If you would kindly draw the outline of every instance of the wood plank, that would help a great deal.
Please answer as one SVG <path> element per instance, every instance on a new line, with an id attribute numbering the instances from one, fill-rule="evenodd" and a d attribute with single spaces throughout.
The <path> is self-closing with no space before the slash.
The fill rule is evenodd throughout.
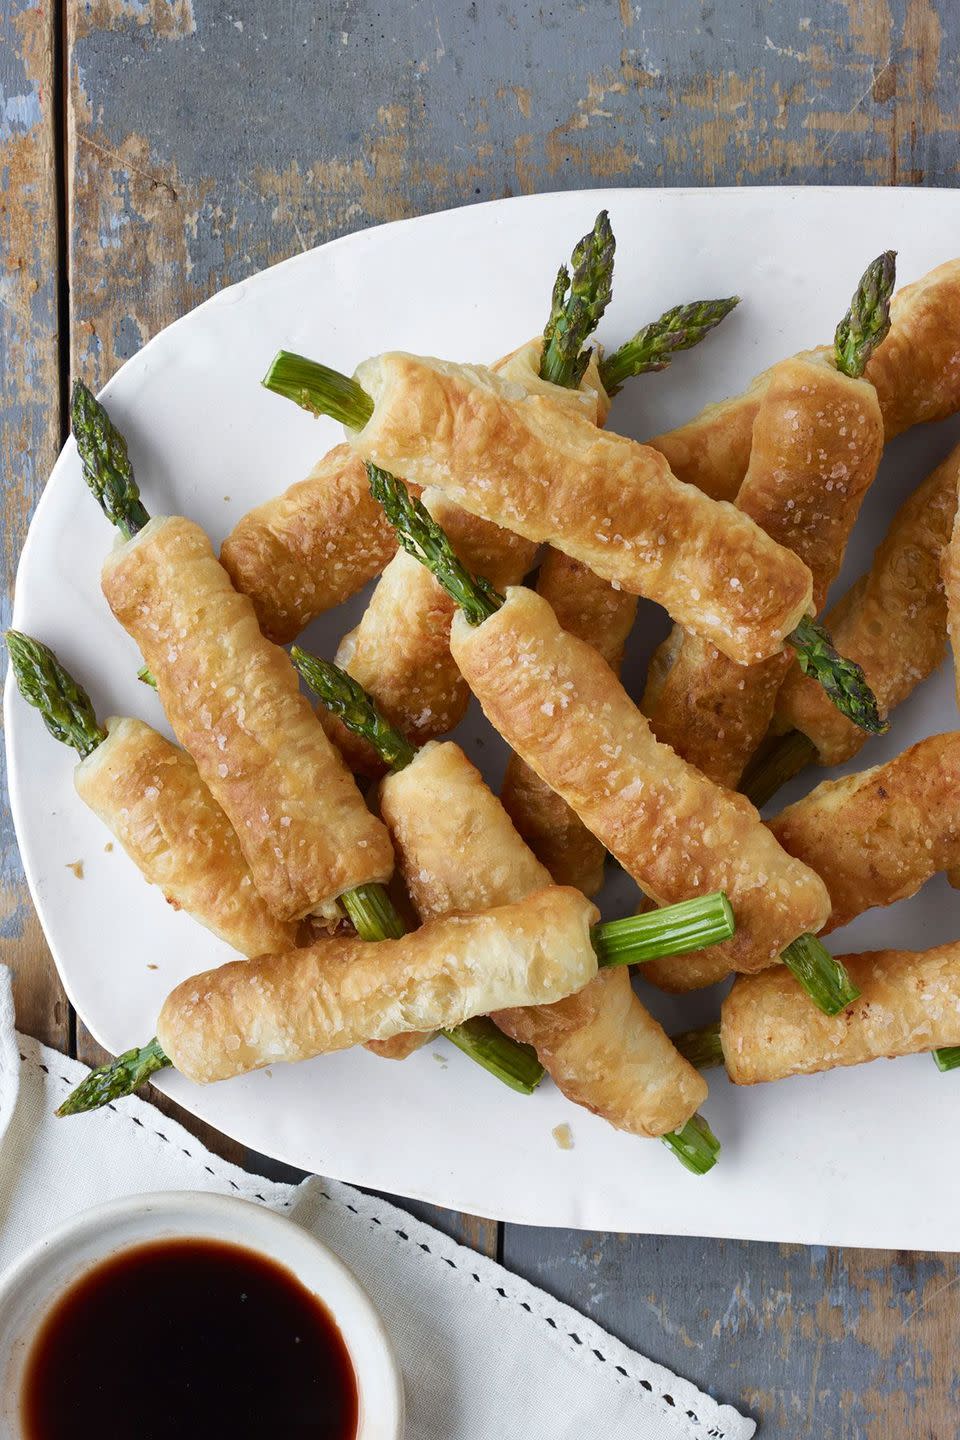
<path id="1" fill-rule="evenodd" d="M 946 1440 L 957 1433 L 955 1348 L 960 1325 L 960 1257 L 536 1229 L 507 1226 L 502 1263 L 602 1324 L 624 1341 L 762 1421 L 762 1433 L 780 1436 L 812 1435 L 819 1440 L 883 1440 L 910 1435 Z"/>
<path id="2" fill-rule="evenodd" d="M 52 7 L 28 4 L 26 0 L 4 0 L 0 5 L 0 92 L 5 99 L 0 134 L 0 456 L 5 480 L 0 551 L 4 628 L 10 623 L 15 572 L 29 519 L 60 446 L 60 405 L 58 371 L 58 249 L 55 151 L 54 14 Z M 69 1037 L 69 1011 L 26 887 L 8 806 L 3 804 L 0 843 L 0 962 L 13 967 L 18 1023 L 23 1030 L 65 1050 Z"/>

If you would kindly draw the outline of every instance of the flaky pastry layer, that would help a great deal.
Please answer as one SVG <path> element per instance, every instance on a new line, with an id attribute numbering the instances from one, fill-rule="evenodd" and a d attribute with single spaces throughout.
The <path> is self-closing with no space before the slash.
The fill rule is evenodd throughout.
<path id="1" fill-rule="evenodd" d="M 323 457 L 306 478 L 243 516 L 223 542 L 220 558 L 236 589 L 250 597 L 263 633 L 281 645 L 291 641 L 318 615 L 348 599 L 382 569 L 396 551 L 396 535 L 371 494 L 364 464 L 348 445 L 340 444 Z"/>
<path id="2" fill-rule="evenodd" d="M 102 587 L 114 614 L 138 645 L 157 682 L 160 699 L 178 740 L 194 759 L 200 775 L 233 826 L 258 890 L 276 915 L 288 921 L 319 912 L 346 889 L 390 878 L 393 856 L 386 830 L 366 807 L 349 772 L 301 692 L 289 656 L 262 636 L 251 601 L 233 588 L 201 528 L 181 517 L 153 519 L 135 538 L 112 551 L 103 568 Z"/>
<path id="3" fill-rule="evenodd" d="M 522 902 L 477 914 L 439 918 L 401 939 L 366 943 L 354 937 L 326 938 L 301 949 L 229 964 L 185 981 L 170 994 L 161 1012 L 157 1032 L 162 1048 L 179 1070 L 197 1083 L 210 1083 L 279 1062 L 292 1062 L 400 1033 L 453 1027 L 472 1017 L 506 1005 L 550 1003 L 580 989 L 598 973 L 589 930 L 598 917 L 595 907 L 573 888 L 552 887 L 536 891 Z"/>
<path id="4" fill-rule="evenodd" d="M 941 664 L 946 644 L 947 607 L 940 575 L 940 556 L 950 536 L 956 510 L 960 452 L 958 445 L 897 511 L 869 569 L 826 616 L 825 623 L 839 651 L 860 664 L 877 698 L 881 714 L 886 716 Z M 838 712 L 819 686 L 792 666 L 778 697 L 774 723 L 777 730 L 797 729 L 814 741 L 822 764 L 836 765 L 858 753 L 868 736 Z"/>
<path id="5" fill-rule="evenodd" d="M 107 720 L 107 739 L 76 767 L 75 784 L 78 794 L 108 828 L 147 880 L 160 888 L 171 906 L 185 911 L 236 950 L 248 956 L 296 946 L 298 924 L 277 920 L 256 888 L 233 828 L 201 779 L 191 757 L 137 718 Z"/>
<path id="6" fill-rule="evenodd" d="M 722 1006 L 721 1036 L 727 1071 L 735 1084 L 747 1085 L 960 1044 L 960 943 L 955 942 L 922 952 L 887 950 L 839 957 L 862 996 L 838 1015 L 830 1018 L 810 1004 L 798 1003 L 796 982 L 783 966 L 737 980 Z"/>
<path id="7" fill-rule="evenodd" d="M 659 742 L 607 664 L 589 645 L 562 630 L 546 600 L 519 586 L 508 591 L 504 606 L 477 628 L 458 615 L 452 630 L 453 655 L 491 722 L 523 759 L 569 804 L 651 898 L 662 905 L 719 889 L 727 893 L 737 921 L 736 935 L 714 950 L 733 969 L 759 969 L 801 933 L 821 928 L 829 912 L 829 898 L 820 878 L 782 850 L 747 800 L 717 786 Z"/>
<path id="8" fill-rule="evenodd" d="M 755 419 L 749 465 L 735 503 L 780 544 L 796 553 L 812 571 L 814 609 L 819 610 L 839 569 L 863 499 L 876 474 L 883 448 L 883 422 L 876 394 L 871 384 L 842 375 L 823 354 L 786 360 L 768 372 L 766 388 Z M 755 666 L 741 667 L 695 635 L 665 642 L 674 659 L 670 668 L 664 659 L 654 666 L 654 687 L 643 703 L 656 735 L 717 782 L 734 787 L 767 731 L 791 657 L 784 652 Z"/>
<path id="9" fill-rule="evenodd" d="M 799 559 L 774 543 L 746 516 L 675 480 L 660 452 L 599 428 L 590 420 L 487 370 L 395 353 L 362 364 L 357 377 L 376 403 L 373 418 L 351 438 L 359 453 L 396 474 L 439 488 L 458 504 L 533 541 L 547 541 L 626 590 L 659 601 L 684 627 L 711 638 L 719 648 L 744 664 L 775 653 L 810 605 L 811 575 Z"/>

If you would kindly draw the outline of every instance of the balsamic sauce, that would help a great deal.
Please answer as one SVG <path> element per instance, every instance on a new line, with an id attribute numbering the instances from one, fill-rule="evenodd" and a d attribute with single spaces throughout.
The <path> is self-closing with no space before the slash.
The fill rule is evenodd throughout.
<path id="1" fill-rule="evenodd" d="M 174 1437 L 229 1437 L 234 1440 L 273 1435 L 298 1440 L 355 1440 L 358 1424 L 358 1392 L 351 1359 L 331 1314 L 292 1274 L 269 1259 L 234 1244 L 190 1239 L 158 1242 L 132 1248 L 92 1269 L 65 1293 L 43 1325 L 28 1357 L 22 1402 L 24 1440 L 170 1440 Z"/>

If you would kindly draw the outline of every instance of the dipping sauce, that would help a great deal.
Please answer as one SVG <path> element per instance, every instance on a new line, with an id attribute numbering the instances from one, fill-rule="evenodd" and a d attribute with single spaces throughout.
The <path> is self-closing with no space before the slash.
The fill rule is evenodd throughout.
<path id="1" fill-rule="evenodd" d="M 170 1440 L 174 1437 L 228 1436 L 235 1440 L 274 1434 L 292 1440 L 357 1440 L 358 1390 L 351 1359 L 331 1314 L 291 1273 L 274 1262 L 240 1246 L 202 1239 L 177 1239 L 130 1248 L 87 1273 L 63 1296 L 44 1324 L 28 1358 L 22 1401 L 24 1440 L 90 1440 L 128 1435 L 133 1440 Z"/>

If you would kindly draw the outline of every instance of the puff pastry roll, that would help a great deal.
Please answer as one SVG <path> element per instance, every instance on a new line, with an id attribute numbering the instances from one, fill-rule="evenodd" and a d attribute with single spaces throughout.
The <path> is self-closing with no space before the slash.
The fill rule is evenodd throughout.
<path id="1" fill-rule="evenodd" d="M 454 730 L 466 711 L 470 695 L 449 651 L 449 631 L 454 609 L 452 601 L 423 566 L 401 549 L 384 571 L 359 625 L 343 638 L 335 659 L 373 695 L 386 716 L 416 745 Z M 520 583 L 534 564 L 538 545 L 464 509 L 436 490 L 427 505 L 472 573 L 483 575 L 498 588 Z M 522 385 L 529 394 L 553 394 L 557 403 L 600 424 L 606 415 L 610 404 L 600 378 L 595 353 L 591 356 L 579 390 L 567 390 L 542 380 L 538 374 L 543 341 L 539 336 L 492 366 L 501 377 Z M 374 775 L 383 771 L 371 748 L 336 721 L 326 727 L 353 767 Z"/>
<path id="2" fill-rule="evenodd" d="M 523 839 L 547 868 L 556 883 L 574 885 L 588 895 L 594 895 L 602 886 L 606 849 L 565 802 L 515 753 L 509 759 L 501 794 L 503 804 Z M 591 644 L 618 675 L 625 645 L 636 616 L 637 598 L 617 589 L 562 552 L 549 548 L 541 564 L 536 590 L 551 606 L 562 628 Z"/>
<path id="3" fill-rule="evenodd" d="M 874 906 L 886 906 L 916 893 L 927 880 L 941 871 L 952 872 L 960 865 L 960 731 L 925 738 L 889 762 L 841 779 L 823 781 L 806 797 L 783 810 L 768 824 L 783 847 L 823 876 L 833 906 L 825 930 L 839 928 Z"/>
<path id="4" fill-rule="evenodd" d="M 223 542 L 220 558 L 236 589 L 250 597 L 263 633 L 280 645 L 293 640 L 318 615 L 348 599 L 384 568 L 396 550 L 396 535 L 371 496 L 364 465 L 348 446 L 340 443 L 318 462 L 307 478 L 244 515 Z"/>
<path id="5" fill-rule="evenodd" d="M 108 828 L 146 879 L 160 888 L 172 907 L 184 910 L 241 954 L 256 955 L 268 950 L 292 948 L 297 944 L 298 924 L 276 919 L 257 890 L 233 829 L 203 783 L 191 758 L 144 722 L 131 718 L 107 720 L 107 738 L 77 766 L 74 777 L 77 793 Z"/>
<path id="6" fill-rule="evenodd" d="M 958 445 L 897 511 L 869 569 L 828 614 L 825 623 L 839 651 L 860 664 L 876 697 L 881 715 L 886 716 L 941 663 L 946 643 L 947 607 L 940 576 L 940 556 L 950 537 L 956 509 L 960 453 Z M 834 708 L 817 685 L 791 667 L 778 697 L 774 725 L 778 731 L 794 729 L 809 737 L 817 749 L 819 761 L 826 766 L 840 763 L 858 753 L 867 736 Z"/>
<path id="7" fill-rule="evenodd" d="M 387 881 L 394 859 L 385 826 L 368 811 L 347 769 L 299 689 L 298 678 L 286 654 L 262 636 L 250 599 L 235 592 L 201 528 L 181 517 L 152 519 L 137 535 L 111 552 L 102 571 L 102 586 L 113 613 L 136 642 L 157 682 L 159 695 L 176 736 L 195 761 L 202 779 L 234 828 L 258 890 L 279 919 L 292 920 L 323 911 L 344 891 L 363 883 Z"/>
<path id="8" fill-rule="evenodd" d="M 326 938 L 304 948 L 227 965 L 185 981 L 170 994 L 161 1012 L 157 1034 L 165 1053 L 179 1070 L 197 1083 L 210 1083 L 279 1062 L 292 1062 L 406 1031 L 451 1028 L 474 1016 L 505 1005 L 550 1003 L 582 988 L 598 972 L 589 929 L 599 916 L 594 906 L 572 888 L 551 887 L 534 892 L 522 902 L 473 915 L 456 915 L 435 920 L 401 939 L 370 943 L 351 937 Z"/>
<path id="9" fill-rule="evenodd" d="M 842 374 L 824 354 L 784 361 L 771 371 L 755 420 L 749 466 L 735 504 L 778 542 L 800 556 L 813 574 L 813 606 L 819 611 L 839 570 L 863 497 L 876 475 L 883 448 L 883 422 L 875 390 L 869 382 Z M 667 653 L 653 666 L 654 682 L 642 703 L 656 736 L 718 783 L 736 788 L 746 765 L 768 731 L 781 683 L 794 660 L 785 651 L 749 668 L 736 664 L 705 640 L 687 635 L 667 641 Z"/>
<path id="10" fill-rule="evenodd" d="M 775 654 L 809 608 L 813 583 L 804 562 L 775 543 L 744 515 L 677 481 L 660 453 L 597 427 L 588 415 L 571 414 L 553 399 L 480 368 L 391 353 L 361 364 L 356 377 L 375 403 L 372 419 L 351 437 L 360 454 L 389 471 L 438 488 L 463 507 L 535 541 L 546 540 L 623 589 L 661 602 L 679 623 L 708 639 L 743 664 Z"/>
<path id="11" fill-rule="evenodd" d="M 891 330 L 866 367 L 865 378 L 875 386 L 884 420 L 886 441 L 917 424 L 945 418 L 960 409 L 960 260 L 951 260 L 896 293 L 891 300 Z M 758 376 L 743 394 L 708 406 L 687 423 L 648 442 L 665 455 L 675 475 L 717 499 L 734 499 L 748 468 L 753 424 L 769 378 L 769 371 Z"/>
<path id="12" fill-rule="evenodd" d="M 796 1004 L 796 988 L 784 967 L 738 978 L 722 1006 L 721 1039 L 727 1071 L 735 1084 L 747 1085 L 960 1044 L 960 943 L 954 942 L 922 952 L 887 950 L 840 957 L 861 996 L 838 1016 L 828 1017 L 813 1006 Z"/>
<path id="13" fill-rule="evenodd" d="M 784 852 L 746 799 L 720 788 L 655 739 L 647 723 L 604 660 L 588 644 L 563 631 L 546 600 L 520 586 L 509 590 L 503 607 L 475 628 L 458 613 L 452 629 L 453 654 L 488 718 L 510 745 L 570 806 L 658 905 L 717 890 L 726 891 L 738 925 L 732 939 L 686 959 L 712 956 L 732 969 L 759 970 L 802 933 L 819 930 L 830 912 L 829 896 L 819 876 Z"/>
<path id="14" fill-rule="evenodd" d="M 683 1058 L 633 993 L 626 967 L 615 967 L 602 971 L 578 993 L 548 1005 L 500 1010 L 492 1018 L 515 1040 L 533 1045 L 542 1064 L 567 1097 L 629 1133 L 653 1137 L 683 1126 L 705 1098 L 708 1089 L 701 1076 Z M 427 745 L 407 768 L 387 777 L 381 784 L 381 809 L 394 840 L 400 868 L 419 914 L 425 919 L 457 909 L 483 909 L 517 901 L 549 881 L 549 875 L 514 828 L 501 804 L 457 745 L 449 743 Z"/>

